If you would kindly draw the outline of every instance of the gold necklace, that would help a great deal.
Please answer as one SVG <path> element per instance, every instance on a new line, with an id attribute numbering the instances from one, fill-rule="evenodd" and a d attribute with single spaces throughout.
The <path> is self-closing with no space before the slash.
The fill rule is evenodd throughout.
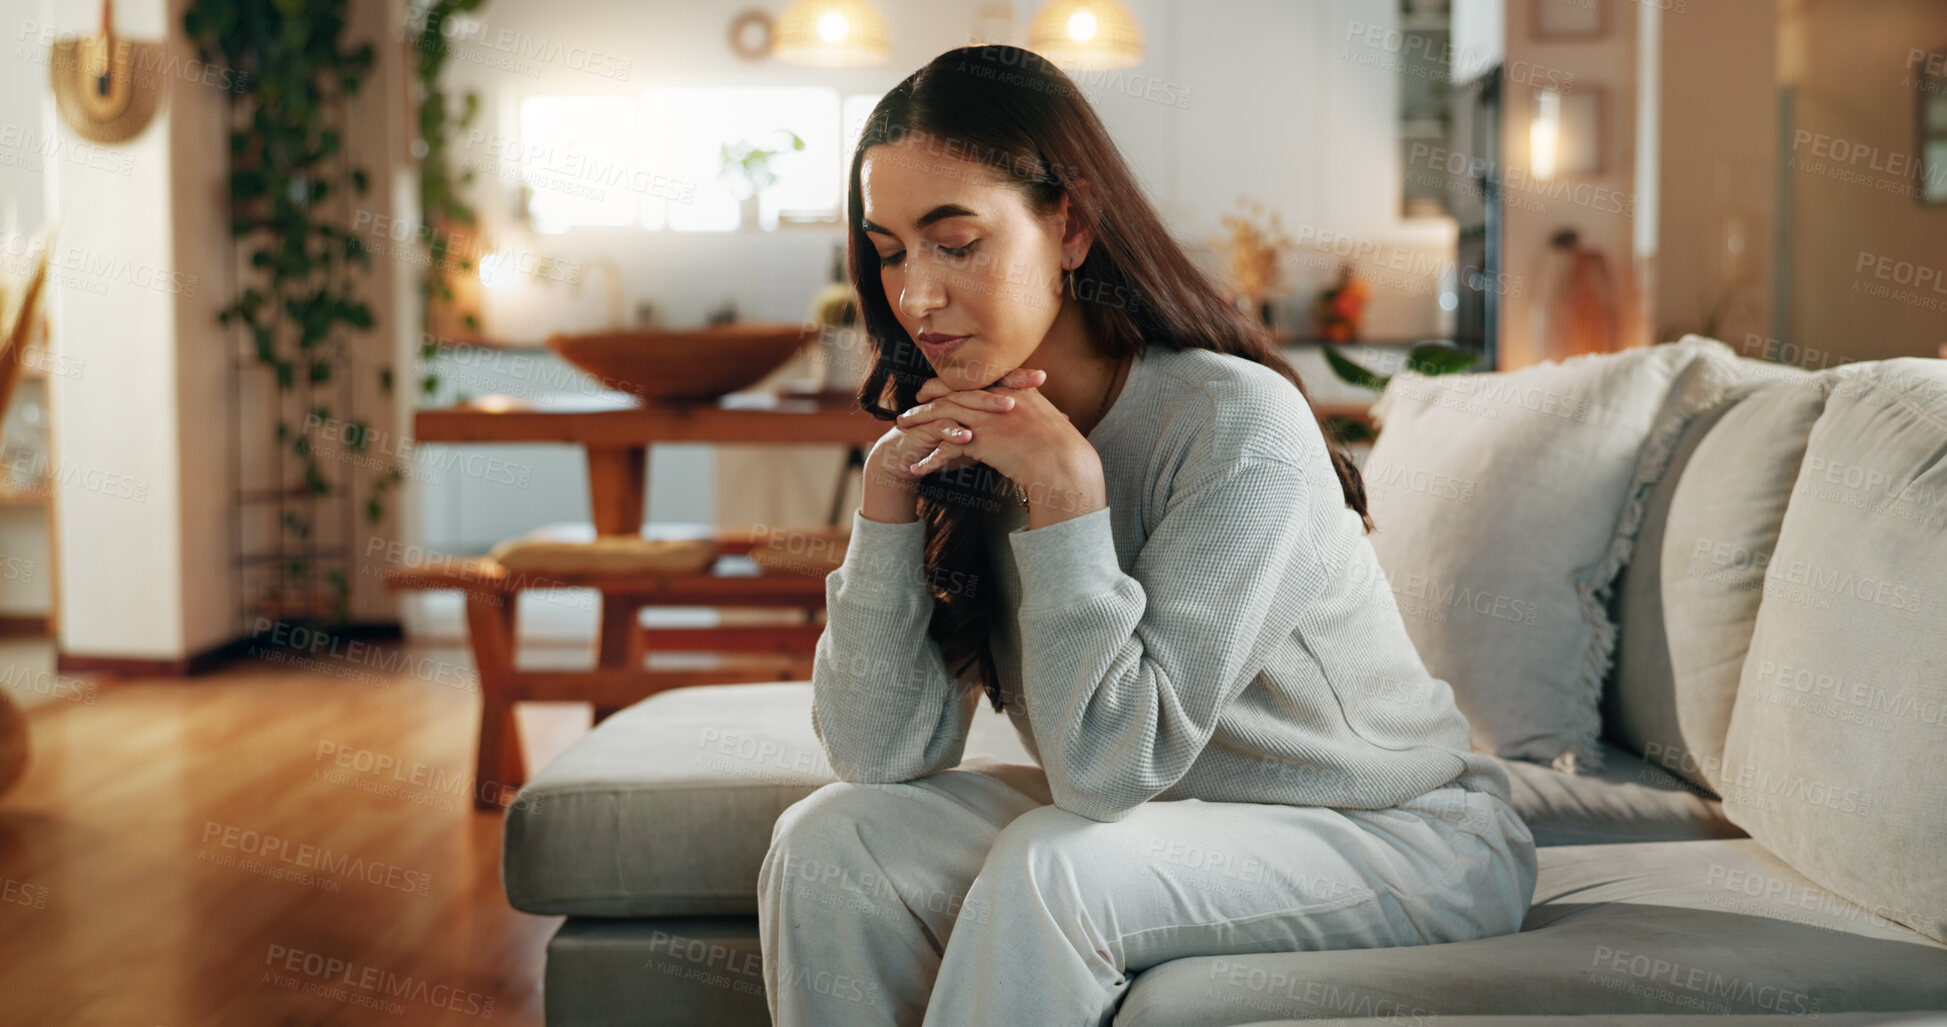
<path id="1" fill-rule="evenodd" d="M 1107 387 L 1090 428 L 1090 432 L 1101 423 L 1109 408 L 1111 398 L 1115 393 L 1116 387 L 1129 365 L 1129 357 L 1124 357 L 1120 362 Z M 1014 489 L 1019 505 L 1024 509 L 1029 507 L 1028 491 L 1015 481 Z"/>

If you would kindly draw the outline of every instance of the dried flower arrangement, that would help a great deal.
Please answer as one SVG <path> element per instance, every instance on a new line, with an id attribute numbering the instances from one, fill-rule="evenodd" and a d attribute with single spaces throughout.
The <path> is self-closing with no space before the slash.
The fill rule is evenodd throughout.
<path id="1" fill-rule="evenodd" d="M 1247 309 L 1256 310 L 1283 291 L 1286 286 L 1280 262 L 1280 251 L 1292 245 L 1292 240 L 1283 231 L 1279 212 L 1266 208 L 1262 203 L 1239 196 L 1238 203 L 1245 213 L 1224 214 L 1219 220 L 1228 234 L 1211 239 L 1211 246 L 1225 258 L 1226 273 L 1237 298 L 1249 304 Z"/>

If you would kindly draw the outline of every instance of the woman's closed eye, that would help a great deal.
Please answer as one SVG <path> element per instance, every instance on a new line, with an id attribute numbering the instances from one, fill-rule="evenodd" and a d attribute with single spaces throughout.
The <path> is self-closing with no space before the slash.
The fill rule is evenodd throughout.
<path id="1" fill-rule="evenodd" d="M 947 258 L 955 260 L 963 259 L 970 255 L 979 240 L 973 240 L 962 246 L 953 248 L 943 247 L 935 247 L 938 253 Z M 904 250 L 896 253 L 879 256 L 879 262 L 882 268 L 896 267 L 904 258 Z"/>

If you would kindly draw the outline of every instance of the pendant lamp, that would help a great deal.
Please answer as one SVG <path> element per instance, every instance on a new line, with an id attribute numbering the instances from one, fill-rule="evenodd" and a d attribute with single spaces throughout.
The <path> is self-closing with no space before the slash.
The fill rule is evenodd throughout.
<path id="1" fill-rule="evenodd" d="M 1117 0 L 1052 0 L 1037 13 L 1030 24 L 1028 48 L 1064 69 L 1103 69 L 1127 67 L 1140 63 L 1144 53 L 1141 31 L 1133 15 Z"/>
<path id="2" fill-rule="evenodd" d="M 778 18 L 772 56 L 784 62 L 826 67 L 853 67 L 883 64 L 891 59 L 892 51 L 883 16 L 866 0 L 794 0 Z"/>

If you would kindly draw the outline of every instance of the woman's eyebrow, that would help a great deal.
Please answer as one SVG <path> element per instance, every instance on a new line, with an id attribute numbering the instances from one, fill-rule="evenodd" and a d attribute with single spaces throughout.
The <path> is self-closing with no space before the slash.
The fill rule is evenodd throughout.
<path id="1" fill-rule="evenodd" d="M 942 204 L 929 211 L 918 219 L 917 226 L 922 229 L 936 222 L 950 217 L 977 216 L 976 212 L 956 204 Z M 894 235 L 889 230 L 867 219 L 861 219 L 861 227 L 864 232 Z"/>

